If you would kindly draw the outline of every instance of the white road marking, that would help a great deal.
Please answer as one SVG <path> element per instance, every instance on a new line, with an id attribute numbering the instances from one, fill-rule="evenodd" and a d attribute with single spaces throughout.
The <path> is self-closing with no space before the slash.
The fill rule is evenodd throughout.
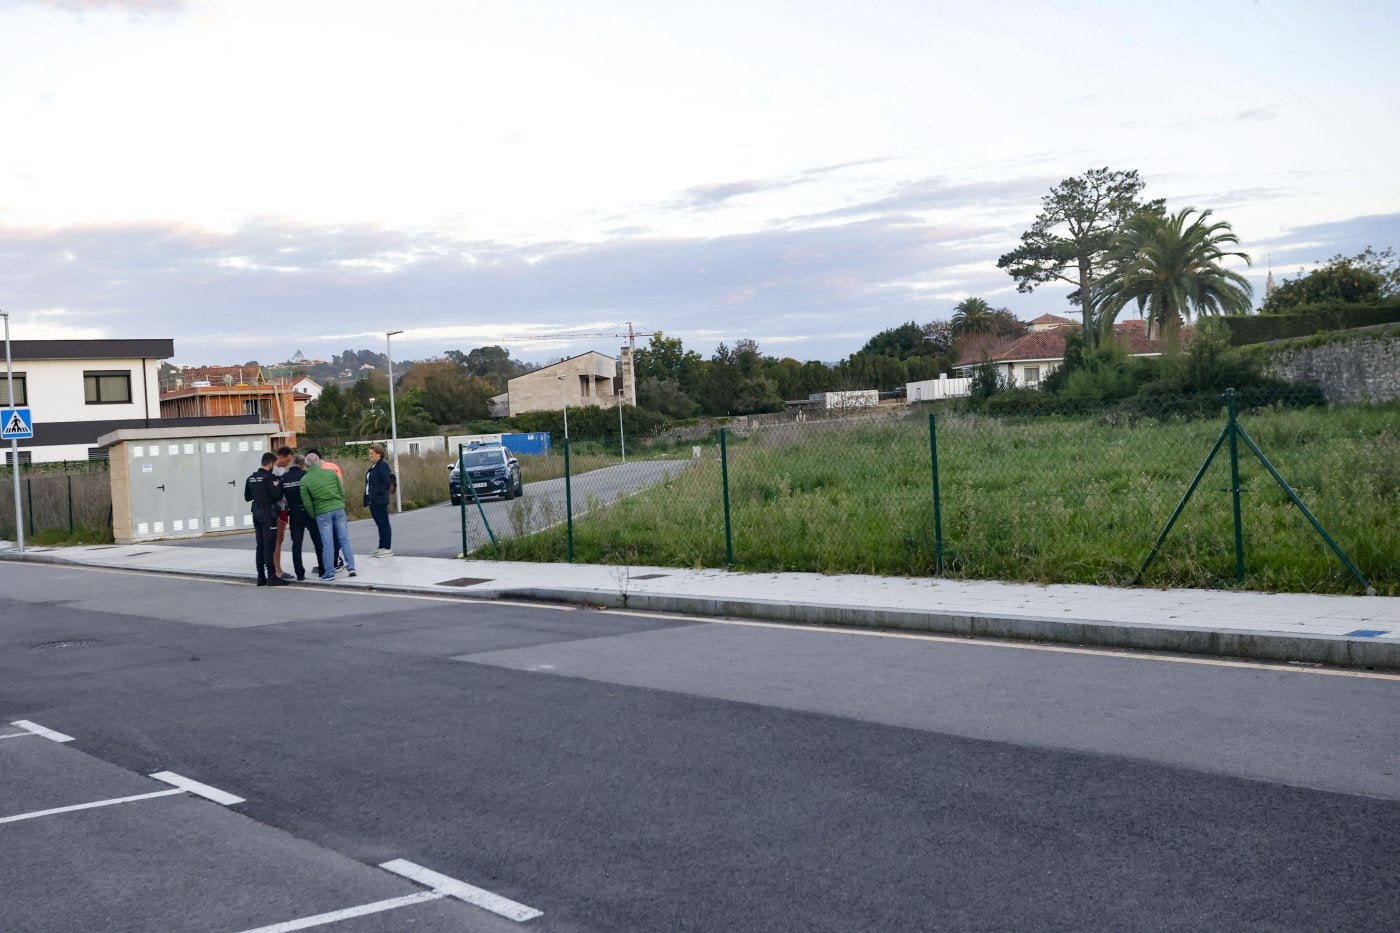
<path id="1" fill-rule="evenodd" d="M 380 868 L 410 879 L 429 888 L 438 893 L 456 898 L 515 921 L 522 922 L 544 915 L 540 911 L 485 890 L 438 873 L 403 859 L 397 859 L 381 864 Z"/>
<path id="2" fill-rule="evenodd" d="M 914 640 L 977 647 L 1003 648 L 1019 650 L 1109 656 L 1118 659 L 1163 662 L 1272 671 L 1395 681 L 1400 679 L 1400 675 L 1374 671 L 1359 671 L 1279 663 L 1156 654 L 1106 647 L 1083 647 L 1022 642 L 974 636 L 942 635 L 912 632 L 896 632 L 813 624 L 809 625 L 615 609 L 599 609 L 598 613 L 745 627 L 780 629 L 828 635 L 858 636 Z"/>
<path id="3" fill-rule="evenodd" d="M 35 733 L 24 731 L 20 732 L 2 735 L 0 735 L 0 740 L 24 737 L 35 737 Z"/>
<path id="4" fill-rule="evenodd" d="M 226 806 L 245 802 L 245 799 L 169 771 L 151 773 L 150 777 L 172 785 L 184 791 L 197 795 Z"/>
<path id="5" fill-rule="evenodd" d="M 24 720 L 11 722 L 11 724 L 25 730 L 30 733 L 49 739 L 54 742 L 63 743 L 75 741 L 73 737 L 51 730 L 32 722 Z"/>
<path id="6" fill-rule="evenodd" d="M 185 793 L 180 789 L 172 789 L 119 798 L 115 798 L 31 812 L 0 818 L 0 824 L 15 822 L 74 811 L 115 805 L 130 802 Z"/>
<path id="7" fill-rule="evenodd" d="M 435 900 L 445 897 L 445 893 L 430 891 L 370 903 L 340 910 L 242 931 L 242 933 L 284 933 L 337 922 Z"/>

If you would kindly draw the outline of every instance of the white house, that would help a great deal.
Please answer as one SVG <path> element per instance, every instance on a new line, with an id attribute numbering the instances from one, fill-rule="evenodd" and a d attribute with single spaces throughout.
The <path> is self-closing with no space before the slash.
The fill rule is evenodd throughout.
<path id="1" fill-rule="evenodd" d="M 227 418 L 161 419 L 159 364 L 174 354 L 172 339 L 114 339 L 106 340 L 11 340 L 10 345 L 14 376 L 14 404 L 30 408 L 35 436 L 18 443 L 20 463 L 56 462 L 66 460 L 106 459 L 107 449 L 98 445 L 98 438 L 120 429 L 258 423 L 257 416 Z M 4 373 L 0 370 L 0 402 L 11 403 Z M 11 463 L 11 444 L 3 442 L 4 463 Z"/>
<path id="2" fill-rule="evenodd" d="M 308 404 L 318 399 L 323 389 L 321 385 L 307 376 L 302 376 L 294 381 L 291 385 L 292 392 L 295 394 L 299 393 L 308 396 L 307 401 Z"/>

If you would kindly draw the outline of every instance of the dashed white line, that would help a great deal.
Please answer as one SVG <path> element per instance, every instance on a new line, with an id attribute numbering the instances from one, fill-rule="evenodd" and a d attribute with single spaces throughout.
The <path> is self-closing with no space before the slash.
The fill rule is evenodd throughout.
<path id="1" fill-rule="evenodd" d="M 11 722 L 11 724 L 25 730 L 29 733 L 43 737 L 55 742 L 62 743 L 76 741 L 73 737 L 51 730 L 32 722 L 24 720 Z"/>
<path id="2" fill-rule="evenodd" d="M 243 931 L 241 933 L 284 933 L 324 925 L 439 899 L 445 897 L 445 893 L 428 891 L 366 904 Z"/>
<path id="3" fill-rule="evenodd" d="M 435 892 L 455 898 L 482 908 L 517 922 L 522 922 L 544 915 L 540 911 L 464 882 L 452 878 L 403 859 L 397 859 L 382 864 L 378 867 L 428 887 Z"/>
<path id="4" fill-rule="evenodd" d="M 0 824 L 15 822 L 75 811 L 109 806 L 136 801 L 185 793 L 182 789 L 170 789 L 143 794 L 97 801 L 31 812 L 0 818 Z"/>
<path id="5" fill-rule="evenodd" d="M 172 785 L 184 791 L 197 795 L 226 806 L 245 802 L 245 799 L 169 771 L 151 773 L 150 777 Z"/>

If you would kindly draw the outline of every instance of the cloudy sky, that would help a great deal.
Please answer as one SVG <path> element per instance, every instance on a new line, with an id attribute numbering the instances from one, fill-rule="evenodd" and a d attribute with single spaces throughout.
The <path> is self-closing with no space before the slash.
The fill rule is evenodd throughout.
<path id="1" fill-rule="evenodd" d="M 1270 263 L 1277 276 L 1368 245 L 1400 248 L 1400 55 L 1400 3 L 1375 2 L 941 2 L 713 1 L 243 0 L 0 0 L 0 299 L 16 337 L 174 337 L 177 363 L 268 361 L 382 346 L 390 329 L 399 360 L 497 343 L 538 362 L 591 348 L 615 353 L 619 338 L 524 339 L 565 333 L 663 330 L 708 356 L 719 342 L 751 337 L 772 355 L 836 361 L 884 327 L 948 317 L 958 299 L 977 294 L 1026 318 L 1069 311 L 1059 286 L 1023 295 L 994 264 L 1032 220 L 1051 185 L 1093 167 L 1136 169 L 1170 208 L 1212 208 L 1238 232 L 1259 291 Z"/>

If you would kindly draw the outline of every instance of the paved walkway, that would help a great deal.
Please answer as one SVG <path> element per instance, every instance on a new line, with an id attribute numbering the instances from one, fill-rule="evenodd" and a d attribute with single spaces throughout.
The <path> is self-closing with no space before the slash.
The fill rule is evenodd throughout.
<path id="1" fill-rule="evenodd" d="M 1216 590 L 1127 588 L 803 573 L 747 573 L 655 567 L 528 563 L 399 556 L 358 559 L 358 578 L 297 584 L 487 599 L 523 599 L 804 624 L 833 625 L 1037 641 L 1400 670 L 1400 599 L 1380 597 L 1274 594 Z M 252 539 L 245 550 L 191 545 L 146 544 L 27 549 L 21 557 L 8 542 L 0 542 L 0 557 L 161 573 L 250 580 L 254 576 Z"/>

